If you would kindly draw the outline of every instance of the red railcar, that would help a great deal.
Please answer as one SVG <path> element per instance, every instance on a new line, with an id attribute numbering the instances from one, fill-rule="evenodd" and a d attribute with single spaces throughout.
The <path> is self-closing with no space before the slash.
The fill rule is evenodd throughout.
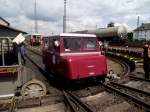
<path id="1" fill-rule="evenodd" d="M 97 39 L 95 35 L 89 34 L 80 34 L 66 33 L 62 33 L 62 34 L 55 36 L 49 37 L 47 43 L 44 43 L 43 54 L 43 62 L 45 65 L 45 69 L 59 75 L 61 75 L 69 79 L 70 80 L 75 80 L 93 77 L 100 77 L 105 78 L 107 75 L 107 64 L 105 56 L 101 54 L 101 48 L 99 47 Z"/>

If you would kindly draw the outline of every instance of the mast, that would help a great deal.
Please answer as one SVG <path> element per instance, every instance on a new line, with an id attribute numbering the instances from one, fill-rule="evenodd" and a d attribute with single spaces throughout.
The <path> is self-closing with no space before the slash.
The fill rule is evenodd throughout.
<path id="1" fill-rule="evenodd" d="M 35 33 L 38 33 L 38 27 L 37 14 L 37 4 L 36 0 L 35 1 L 34 7 L 34 11 L 35 23 Z"/>
<path id="2" fill-rule="evenodd" d="M 139 37 L 139 17 L 138 15 L 137 22 L 137 40 Z"/>
<path id="3" fill-rule="evenodd" d="M 66 0 L 64 0 L 64 10 L 63 23 L 63 33 L 67 32 L 66 31 Z"/>

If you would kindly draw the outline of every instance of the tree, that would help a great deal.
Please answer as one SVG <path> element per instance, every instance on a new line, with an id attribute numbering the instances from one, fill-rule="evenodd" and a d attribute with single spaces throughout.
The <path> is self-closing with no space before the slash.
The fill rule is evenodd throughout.
<path id="1" fill-rule="evenodd" d="M 134 33 L 130 32 L 126 35 L 128 36 L 128 39 L 131 43 L 133 40 L 133 34 Z"/>

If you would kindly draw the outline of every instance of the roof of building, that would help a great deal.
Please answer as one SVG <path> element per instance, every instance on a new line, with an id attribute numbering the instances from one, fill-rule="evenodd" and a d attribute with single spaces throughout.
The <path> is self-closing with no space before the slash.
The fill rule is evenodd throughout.
<path id="1" fill-rule="evenodd" d="M 10 24 L 9 22 L 4 19 L 5 18 L 0 17 L 0 21 L 1 20 L 5 23 L 6 23 L 8 27 Z"/>
<path id="2" fill-rule="evenodd" d="M 12 30 L 16 32 L 20 32 L 21 33 L 26 34 L 28 33 L 14 28 L 12 28 L 12 27 L 0 24 L 0 26 L 10 30 Z"/>
<path id="3" fill-rule="evenodd" d="M 136 31 L 141 31 L 146 30 L 150 30 L 150 23 L 141 23 L 143 24 L 139 27 L 133 30 Z"/>

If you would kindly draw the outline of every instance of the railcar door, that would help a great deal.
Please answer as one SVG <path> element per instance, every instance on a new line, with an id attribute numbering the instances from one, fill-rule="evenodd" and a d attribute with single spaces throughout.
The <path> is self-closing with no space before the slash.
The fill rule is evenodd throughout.
<path id="1" fill-rule="evenodd" d="M 60 39 L 56 38 L 58 39 L 53 39 L 52 41 L 54 50 L 52 56 L 52 61 L 53 69 L 56 74 L 61 74 L 59 73 L 59 69 L 60 55 Z"/>
<path id="2" fill-rule="evenodd" d="M 46 69 L 50 70 L 52 72 L 57 72 L 58 66 L 59 68 L 59 62 L 58 64 L 59 60 L 60 48 L 60 42 L 59 38 L 51 38 L 50 40 L 49 38 L 49 42 L 48 49 L 46 51 L 46 56 L 45 65 Z"/>

